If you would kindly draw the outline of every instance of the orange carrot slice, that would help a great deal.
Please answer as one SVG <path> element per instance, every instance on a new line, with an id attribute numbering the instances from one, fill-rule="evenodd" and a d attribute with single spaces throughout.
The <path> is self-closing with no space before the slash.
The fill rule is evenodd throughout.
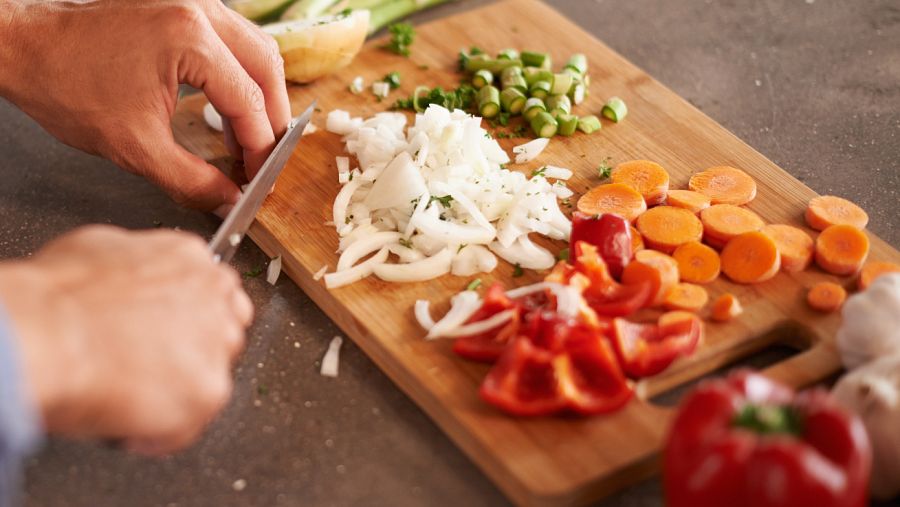
<path id="1" fill-rule="evenodd" d="M 658 206 L 648 210 L 639 216 L 636 221 L 636 226 L 642 235 L 647 245 L 651 248 L 668 253 L 672 252 L 679 246 L 690 241 L 699 241 L 702 237 L 704 229 L 700 220 L 690 211 L 680 208 L 669 206 Z"/>
<path id="2" fill-rule="evenodd" d="M 686 209 L 696 214 L 711 205 L 711 197 L 691 190 L 669 190 L 667 194 L 666 203 L 667 205 Z"/>
<path id="3" fill-rule="evenodd" d="M 632 252 L 633 256 L 638 250 L 644 250 L 645 246 L 643 238 L 641 234 L 635 227 L 631 226 Z"/>
<path id="4" fill-rule="evenodd" d="M 635 253 L 635 259 L 625 267 L 622 276 L 622 283 L 628 285 L 648 281 L 651 285 L 651 295 L 649 299 L 649 305 L 657 305 L 662 303 L 666 294 L 678 281 L 678 270 L 677 263 L 669 256 L 653 250 L 642 250 Z"/>
<path id="5" fill-rule="evenodd" d="M 781 224 L 771 224 L 764 227 L 760 230 L 774 240 L 781 256 L 781 270 L 788 272 L 795 272 L 802 271 L 808 267 L 812 259 L 814 251 L 814 241 L 804 230 L 792 226 Z"/>
<path id="6" fill-rule="evenodd" d="M 864 290 L 868 288 L 875 279 L 884 274 L 895 272 L 900 272 L 900 265 L 890 262 L 885 262 L 878 261 L 865 264 L 861 270 L 858 282 L 858 286 L 859 290 Z"/>
<path id="7" fill-rule="evenodd" d="M 665 296 L 663 303 L 664 307 L 669 310 L 680 310 L 684 311 L 697 312 L 703 308 L 708 302 L 708 292 L 701 286 L 688 283 L 678 283 L 669 290 Z"/>
<path id="8" fill-rule="evenodd" d="M 648 208 L 641 194 L 628 185 L 617 183 L 612 183 L 595 187 L 583 195 L 577 202 L 577 210 L 590 215 L 598 215 L 606 213 L 611 213 L 621 216 L 631 223 Z"/>
<path id="9" fill-rule="evenodd" d="M 678 264 L 681 280 L 686 282 L 703 284 L 712 282 L 719 276 L 721 264 L 719 256 L 717 252 L 711 248 L 699 242 L 690 242 L 682 245 L 677 248 L 672 255 Z"/>
<path id="10" fill-rule="evenodd" d="M 809 291 L 807 295 L 807 301 L 810 307 L 818 311 L 828 313 L 833 312 L 839 309 L 847 298 L 847 291 L 841 286 L 832 282 L 820 282 L 813 286 Z"/>
<path id="11" fill-rule="evenodd" d="M 821 196 L 811 199 L 805 213 L 805 219 L 809 226 L 816 230 L 823 230 L 832 225 L 844 224 L 851 225 L 860 229 L 864 229 L 868 222 L 868 216 L 864 210 L 849 200 L 835 196 Z"/>
<path id="12" fill-rule="evenodd" d="M 721 249 L 730 239 L 744 233 L 760 230 L 765 224 L 761 217 L 748 209 L 730 204 L 717 204 L 701 211 L 700 218 L 704 228 L 704 238 L 708 244 Z"/>
<path id="13" fill-rule="evenodd" d="M 720 165 L 695 174 L 689 180 L 689 189 L 711 197 L 712 204 L 725 204 L 742 205 L 750 202 L 755 198 L 757 190 L 756 183 L 750 176 L 740 169 Z"/>
<path id="14" fill-rule="evenodd" d="M 724 248 L 721 255 L 722 271 L 733 281 L 744 284 L 763 282 L 772 278 L 778 271 L 780 267 L 780 254 L 774 241 L 768 236 L 757 230 L 739 235 L 729 241 Z"/>
<path id="15" fill-rule="evenodd" d="M 837 275 L 849 275 L 858 272 L 866 260 L 869 250 L 869 240 L 866 234 L 858 228 L 851 225 L 841 224 L 827 227 L 816 239 L 815 254 L 817 264 L 825 271 Z"/>
<path id="16" fill-rule="evenodd" d="M 725 293 L 714 301 L 711 314 L 711 318 L 716 321 L 723 322 L 727 322 L 743 313 L 743 309 L 738 299 L 732 293 Z"/>
<path id="17" fill-rule="evenodd" d="M 648 206 L 660 204 L 665 201 L 669 184 L 669 175 L 662 166 L 654 162 L 646 160 L 634 160 L 618 164 L 611 172 L 610 178 L 613 183 L 621 183 L 632 187 L 643 196 Z"/>

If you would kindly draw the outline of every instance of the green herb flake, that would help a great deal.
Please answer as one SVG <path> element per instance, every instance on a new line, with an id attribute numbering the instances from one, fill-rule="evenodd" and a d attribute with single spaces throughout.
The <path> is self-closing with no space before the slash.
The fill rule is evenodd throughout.
<path id="1" fill-rule="evenodd" d="M 437 196 L 431 196 L 428 204 L 430 205 L 436 201 L 440 203 L 444 208 L 450 208 L 453 200 L 452 196 L 448 195 L 439 197 Z"/>
<path id="2" fill-rule="evenodd" d="M 545 174 L 547 168 L 548 167 L 545 166 L 533 171 L 531 175 L 531 178 L 540 177 L 546 177 Z"/>
<path id="3" fill-rule="evenodd" d="M 461 252 L 467 245 L 468 244 L 462 244 L 458 246 L 457 253 Z"/>
<path id="4" fill-rule="evenodd" d="M 268 394 L 269 390 L 267 386 L 265 385 L 259 385 L 257 388 L 257 393 L 262 396 L 264 396 Z"/>
<path id="5" fill-rule="evenodd" d="M 466 288 L 467 291 L 473 291 L 475 290 L 482 285 L 482 281 L 479 277 L 468 284 Z"/>
<path id="6" fill-rule="evenodd" d="M 561 261 L 568 261 L 570 256 L 570 252 L 569 248 L 563 248 L 557 255 L 557 259 Z"/>
<path id="7" fill-rule="evenodd" d="M 244 278 L 255 278 L 261 275 L 267 268 L 263 265 L 259 266 L 243 273 Z"/>
<path id="8" fill-rule="evenodd" d="M 599 179 L 606 179 L 610 177 L 613 168 L 610 164 L 611 157 L 607 157 L 597 168 Z"/>
<path id="9" fill-rule="evenodd" d="M 401 84 L 401 77 L 399 71 L 394 71 L 389 73 L 382 78 L 382 81 L 387 82 L 391 90 L 399 88 Z"/>
<path id="10" fill-rule="evenodd" d="M 402 246 L 411 249 L 413 248 L 413 244 L 411 240 L 410 239 L 400 238 L 401 239 L 397 242 Z"/>
<path id="11" fill-rule="evenodd" d="M 519 265 L 521 264 L 516 263 L 513 270 L 512 277 L 517 278 L 523 276 L 524 274 L 523 268 Z"/>
<path id="12" fill-rule="evenodd" d="M 410 47 L 414 42 L 416 34 L 414 27 L 408 23 L 395 23 L 387 27 L 392 39 L 382 47 L 396 54 L 407 57 L 410 55 Z"/>

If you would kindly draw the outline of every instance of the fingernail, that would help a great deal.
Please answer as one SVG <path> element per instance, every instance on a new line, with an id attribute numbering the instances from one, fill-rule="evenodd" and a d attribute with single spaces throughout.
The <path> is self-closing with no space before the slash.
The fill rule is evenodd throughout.
<path id="1" fill-rule="evenodd" d="M 234 208 L 234 204 L 223 204 L 214 210 L 212 213 L 221 219 L 224 220 L 227 216 Z"/>

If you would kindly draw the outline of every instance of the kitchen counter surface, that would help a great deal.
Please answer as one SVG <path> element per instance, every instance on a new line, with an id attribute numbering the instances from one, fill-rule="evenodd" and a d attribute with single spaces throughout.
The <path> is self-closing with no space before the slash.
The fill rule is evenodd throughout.
<path id="1" fill-rule="evenodd" d="M 197 446 L 172 458 L 156 459 L 137 457 L 91 443 L 53 439 L 30 461 L 27 474 L 27 506 L 418 505 L 504 505 L 506 499 L 448 439 L 353 343 L 344 342 L 338 379 L 320 377 L 317 367 L 330 339 L 341 331 L 285 276 L 273 288 L 261 276 L 244 280 L 259 313 L 237 370 L 234 398 Z M 900 9 L 893 0 L 838 1 L 792 0 L 663 2 L 656 0 L 558 0 L 552 4 L 818 192 L 840 194 L 860 204 L 871 214 L 870 229 L 900 248 L 900 215 L 897 210 L 900 168 Z M 58 143 L 8 103 L 0 104 L 0 258 L 24 257 L 63 232 L 88 223 L 108 223 L 130 228 L 177 227 L 209 237 L 218 223 L 211 217 L 178 208 L 147 182 L 117 170 L 111 163 L 79 153 Z M 648 506 L 661 504 L 659 483 L 651 479 L 607 499 L 601 505 Z M 268 260 L 254 244 L 245 241 L 235 261 L 240 272 L 252 271 Z M 461 0 L 416 17 L 417 23 L 485 2 Z"/>

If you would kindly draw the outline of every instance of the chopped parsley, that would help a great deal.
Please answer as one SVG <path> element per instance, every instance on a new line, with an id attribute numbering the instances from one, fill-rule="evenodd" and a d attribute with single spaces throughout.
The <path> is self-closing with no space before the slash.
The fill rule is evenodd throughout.
<path id="1" fill-rule="evenodd" d="M 444 208 L 451 208 L 451 201 L 454 199 L 449 195 L 439 197 L 437 196 L 431 196 L 428 204 L 430 205 L 436 201 L 440 203 Z"/>
<path id="2" fill-rule="evenodd" d="M 383 47 L 388 50 L 396 54 L 407 57 L 410 55 L 410 47 L 414 42 L 416 33 L 414 27 L 408 23 L 395 23 L 387 27 L 392 39 Z"/>
<path id="3" fill-rule="evenodd" d="M 411 249 L 413 248 L 413 244 L 411 240 L 410 239 L 400 238 L 398 242 L 401 246 Z"/>
<path id="4" fill-rule="evenodd" d="M 524 275 L 524 272 L 522 268 L 519 263 L 516 263 L 513 270 L 512 277 L 516 278 Z"/>
<path id="5" fill-rule="evenodd" d="M 243 273 L 244 278 L 255 278 L 261 275 L 266 269 L 264 265 L 259 266 Z"/>
<path id="6" fill-rule="evenodd" d="M 570 251 L 568 247 L 563 249 L 557 254 L 557 259 L 563 261 L 569 261 Z"/>
<path id="7" fill-rule="evenodd" d="M 612 169 L 612 167 L 609 162 L 611 159 L 611 157 L 608 157 L 597 167 L 598 175 L 601 179 L 606 179 L 610 177 Z"/>
<path id="8" fill-rule="evenodd" d="M 477 289 L 478 287 L 482 285 L 482 281 L 479 277 L 468 284 L 466 288 L 467 291 L 473 291 Z"/>
<path id="9" fill-rule="evenodd" d="M 401 77 L 399 71 L 394 71 L 389 73 L 382 78 L 382 81 L 388 83 L 390 89 L 393 90 L 399 88 L 401 83 Z"/>
<path id="10" fill-rule="evenodd" d="M 545 174 L 547 168 L 548 167 L 545 166 L 533 171 L 531 175 L 531 178 L 540 177 L 546 177 Z"/>

